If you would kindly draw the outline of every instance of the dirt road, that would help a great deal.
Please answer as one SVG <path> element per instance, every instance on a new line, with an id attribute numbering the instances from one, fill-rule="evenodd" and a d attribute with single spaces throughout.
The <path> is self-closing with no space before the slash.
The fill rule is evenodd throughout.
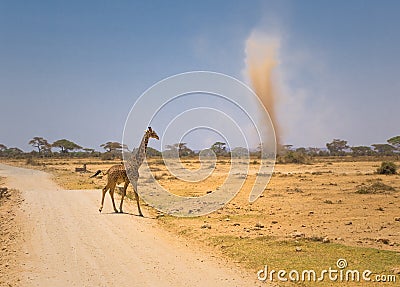
<path id="1" fill-rule="evenodd" d="M 7 187 L 19 189 L 24 199 L 22 206 L 21 218 L 24 241 L 20 251 L 21 273 L 21 286 L 142 286 L 254 286 L 261 285 L 255 280 L 256 275 L 246 274 L 227 263 L 216 259 L 188 243 L 175 239 L 169 234 L 157 228 L 155 219 L 138 217 L 136 208 L 130 202 L 125 205 L 125 214 L 114 214 L 108 197 L 102 214 L 98 212 L 100 191 L 74 191 L 61 189 L 51 180 L 49 175 L 40 171 L 12 167 L 0 164 L 0 176 L 7 176 Z"/>

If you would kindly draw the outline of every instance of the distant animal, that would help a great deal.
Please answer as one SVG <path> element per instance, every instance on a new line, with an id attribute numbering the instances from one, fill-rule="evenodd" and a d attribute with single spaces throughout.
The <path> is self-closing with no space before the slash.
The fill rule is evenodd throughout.
<path id="1" fill-rule="evenodd" d="M 124 182 L 124 187 L 122 193 L 120 205 L 119 212 L 123 213 L 122 207 L 124 198 L 126 195 L 126 190 L 130 182 L 129 176 L 132 180 L 132 184 L 138 209 L 139 215 L 143 216 L 141 209 L 140 210 L 139 197 L 137 191 L 137 184 L 139 176 L 139 172 L 138 171 L 145 158 L 148 142 L 149 139 L 152 138 L 159 140 L 157 133 L 149 126 L 143 137 L 140 145 L 135 155 L 131 157 L 126 161 L 125 166 L 122 164 L 118 164 L 113 166 L 104 173 L 104 175 L 108 175 L 107 184 L 102 190 L 102 195 L 101 204 L 99 210 L 100 213 L 103 209 L 105 194 L 109 189 L 113 207 L 115 212 L 118 213 L 118 209 L 117 211 L 114 200 L 114 190 L 117 184 Z M 103 171 L 99 170 L 95 174 L 90 177 L 92 178 L 100 174 Z M 124 169 L 126 165 L 127 169 Z"/>
<path id="2" fill-rule="evenodd" d="M 86 163 L 85 165 L 84 163 L 82 168 L 78 167 L 80 168 L 75 168 L 75 172 L 85 172 L 83 173 L 87 172 Z"/>

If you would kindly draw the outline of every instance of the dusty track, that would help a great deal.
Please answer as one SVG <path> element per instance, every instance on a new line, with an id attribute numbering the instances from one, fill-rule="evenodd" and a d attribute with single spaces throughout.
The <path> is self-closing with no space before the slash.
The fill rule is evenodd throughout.
<path id="1" fill-rule="evenodd" d="M 108 197 L 102 215 L 97 211 L 100 197 L 100 191 L 79 191 L 63 190 L 52 181 L 49 175 L 43 172 L 7 166 L 0 164 L 0 175 L 8 178 L 7 187 L 19 189 L 24 199 L 20 214 L 24 239 L 19 258 L 22 270 L 20 275 L 21 281 L 18 285 L 29 286 L 166 286 L 256 286 L 255 273 L 252 277 L 222 261 L 216 259 L 188 243 L 176 240 L 156 226 L 154 219 L 137 217 L 136 207 L 128 203 L 124 207 L 126 214 L 114 214 Z"/>

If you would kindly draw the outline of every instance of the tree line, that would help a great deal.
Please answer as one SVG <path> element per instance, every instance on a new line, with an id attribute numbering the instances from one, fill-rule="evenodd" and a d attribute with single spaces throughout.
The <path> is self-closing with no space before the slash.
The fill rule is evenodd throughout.
<path id="1" fill-rule="evenodd" d="M 371 156 L 400 156 L 400 136 L 396 136 L 387 140 L 387 143 L 379 143 L 368 146 L 350 146 L 346 140 L 338 139 L 333 139 L 333 141 L 326 144 L 326 149 L 316 148 L 306 148 L 302 147 L 293 149 L 292 145 L 284 145 L 279 148 L 277 158 L 278 162 L 287 163 L 305 163 L 309 162 L 310 158 L 320 156 L 331 156 L 335 157 L 346 156 L 360 157 Z"/>
<path id="2" fill-rule="evenodd" d="M 341 156 L 349 154 L 356 156 L 361 156 L 382 155 L 386 155 L 388 156 L 398 154 L 400 151 L 400 136 L 396 136 L 387 140 L 387 143 L 372 144 L 371 146 L 349 146 L 346 140 L 334 139 L 331 143 L 327 143 L 326 146 L 328 150 L 330 155 L 337 156 Z"/>
<path id="3" fill-rule="evenodd" d="M 0 157 L 23 158 L 28 156 L 43 157 L 65 156 L 74 157 L 99 157 L 105 160 L 110 159 L 122 158 L 123 152 L 130 152 L 127 146 L 118 142 L 114 142 L 110 141 L 100 145 L 104 150 L 104 152 L 99 152 L 92 148 L 85 148 L 67 139 L 60 139 L 50 144 L 44 137 L 34 137 L 27 143 L 35 149 L 27 154 L 17 147 L 8 148 L 4 144 L 0 144 Z M 285 162 L 304 163 L 309 157 L 324 156 L 387 156 L 400 155 L 400 136 L 396 136 L 387 140 L 387 143 L 373 144 L 370 146 L 350 146 L 346 140 L 336 139 L 326 144 L 326 149 L 310 147 L 308 148 L 301 147 L 295 148 L 291 145 L 282 145 L 277 148 L 278 161 Z M 187 143 L 177 143 L 165 146 L 165 150 L 162 152 L 148 146 L 147 157 L 158 157 L 162 155 L 166 157 L 185 157 L 198 156 L 200 153 L 206 156 L 214 154 L 219 157 L 237 157 L 237 158 L 250 156 L 258 158 L 261 156 L 261 143 L 256 150 L 249 150 L 243 147 L 236 147 L 229 151 L 226 143 L 217 141 L 208 148 L 200 151 L 195 151 L 188 147 Z M 136 152 L 136 148 L 131 152 Z"/>
<path id="4" fill-rule="evenodd" d="M 121 156 L 122 150 L 126 149 L 126 145 L 123 145 L 117 142 L 108 142 L 100 145 L 106 152 L 99 152 L 92 148 L 85 148 L 72 141 L 65 139 L 57 140 L 50 144 L 44 137 L 34 137 L 27 143 L 35 149 L 27 153 L 16 147 L 9 148 L 3 144 L 0 144 L 0 157 L 19 158 L 32 157 L 53 157 L 57 156 L 80 157 L 104 157 L 104 159 L 113 159 Z"/>

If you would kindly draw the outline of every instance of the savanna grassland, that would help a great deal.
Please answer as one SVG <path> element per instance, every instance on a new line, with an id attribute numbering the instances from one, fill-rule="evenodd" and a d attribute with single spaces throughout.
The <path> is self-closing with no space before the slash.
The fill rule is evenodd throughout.
<path id="1" fill-rule="evenodd" d="M 269 269 L 299 270 L 308 269 L 320 270 L 336 267 L 337 260 L 341 258 L 346 259 L 349 268 L 360 270 L 370 269 L 374 274 L 398 274 L 400 270 L 400 175 L 380 175 L 375 172 L 382 161 L 378 158 L 373 160 L 359 159 L 352 157 L 327 157 L 315 159 L 310 164 L 276 164 L 274 172 L 268 185 L 262 196 L 251 205 L 248 201 L 248 196 L 259 168 L 259 160 L 251 161 L 249 172 L 241 191 L 231 202 L 219 210 L 206 216 L 191 218 L 177 218 L 160 213 L 143 203 L 145 216 L 151 217 L 158 221 L 159 225 L 173 234 L 198 243 L 199 247 L 210 251 L 217 255 L 229 258 L 238 265 L 256 272 L 268 265 Z M 105 171 L 112 165 L 121 161 L 102 161 L 98 159 L 34 159 L 28 165 L 26 161 L 9 160 L 5 163 L 39 169 L 50 172 L 58 184 L 67 189 L 101 189 L 105 184 L 107 178 L 89 178 L 89 175 L 99 169 Z M 161 159 L 148 159 L 149 165 L 156 180 L 165 188 L 178 195 L 200 196 L 216 189 L 222 184 L 230 167 L 230 159 L 222 159 L 218 161 L 212 176 L 203 181 L 194 184 L 180 181 L 167 170 Z M 200 166 L 197 158 L 182 160 L 182 164 L 189 169 L 195 169 Z M 331 286 L 332 282 L 308 282 L 303 286 Z M 83 163 L 87 164 L 88 173 L 75 173 L 75 167 L 81 167 Z M 346 286 L 361 286 L 359 282 L 342 283 Z M 383 284 L 369 282 L 367 286 L 379 286 Z M 139 181 L 139 186 L 150 179 L 142 178 Z M 107 196 L 105 205 L 111 204 Z M 133 193 L 130 185 L 127 193 Z M 400 275 L 396 275 L 397 281 L 400 281 Z M 391 286 L 399 283 L 385 283 Z"/>

